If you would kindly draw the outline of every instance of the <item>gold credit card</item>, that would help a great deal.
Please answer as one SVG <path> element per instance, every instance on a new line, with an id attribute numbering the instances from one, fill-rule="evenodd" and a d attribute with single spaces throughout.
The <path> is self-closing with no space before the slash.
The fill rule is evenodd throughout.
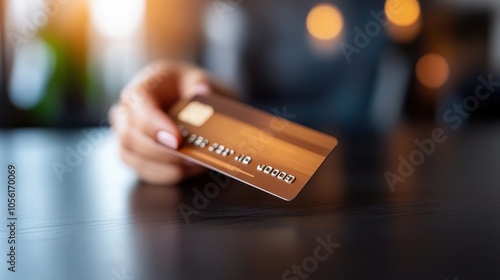
<path id="1" fill-rule="evenodd" d="M 221 173 L 288 201 L 294 199 L 303 188 L 337 144 L 337 139 L 303 126 L 294 123 L 284 118 L 289 114 L 286 107 L 272 111 L 278 115 L 272 115 L 230 99 L 218 96 L 197 96 L 192 99 L 178 102 L 170 111 L 170 115 L 177 123 L 183 137 L 183 143 L 179 149 L 173 153 L 181 157 Z"/>

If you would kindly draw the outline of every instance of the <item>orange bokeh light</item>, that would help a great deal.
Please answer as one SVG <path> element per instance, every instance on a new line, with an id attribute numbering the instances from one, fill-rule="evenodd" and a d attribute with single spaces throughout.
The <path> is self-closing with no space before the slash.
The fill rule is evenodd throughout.
<path id="1" fill-rule="evenodd" d="M 415 23 L 419 19 L 421 10 L 419 2 L 416 0 L 386 0 L 385 5 L 385 12 L 388 19 L 394 24 L 398 26 L 409 26 Z"/>
<path id="2" fill-rule="evenodd" d="M 417 63 L 416 68 L 416 74 L 418 79 L 420 83 L 429 88 L 435 89 L 440 87 L 444 85 L 448 80 L 450 71 L 449 66 L 447 62 L 441 55 L 435 54 L 427 54 L 421 58 Z"/>
<path id="3" fill-rule="evenodd" d="M 330 40 L 334 39 L 339 36 L 343 28 L 344 21 L 341 12 L 333 5 L 324 3 L 316 5 L 309 13 L 307 17 L 307 28 L 310 34 L 314 37 L 321 40 Z"/>

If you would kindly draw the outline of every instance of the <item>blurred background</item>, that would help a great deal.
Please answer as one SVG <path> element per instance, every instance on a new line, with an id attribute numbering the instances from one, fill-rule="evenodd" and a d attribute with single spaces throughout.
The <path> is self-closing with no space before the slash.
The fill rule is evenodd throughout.
<path id="1" fill-rule="evenodd" d="M 500 128 L 497 122 L 500 116 L 500 0 L 65 0 L 0 0 L 0 166 L 14 163 L 19 169 L 19 273 L 0 279 L 33 279 L 45 274 L 47 279 L 109 279 L 125 265 L 145 271 L 136 279 L 276 279 L 293 264 L 300 263 L 317 246 L 316 238 L 332 234 L 332 240 L 343 245 L 310 279 L 498 279 L 499 234 Z M 339 139 L 339 145 L 296 200 L 286 203 L 232 180 L 233 187 L 226 188 L 186 225 L 179 204 L 194 205 L 195 189 L 201 192 L 213 180 L 209 175 L 184 181 L 181 185 L 162 188 L 141 183 L 132 171 L 119 162 L 119 145 L 107 130 L 82 128 L 105 125 L 108 108 L 118 100 L 121 89 L 144 65 L 159 59 L 188 60 L 210 70 L 213 75 L 237 89 L 243 101 L 270 112 L 285 109 L 294 121 L 330 133 Z M 414 140 L 429 139 L 436 126 L 456 131 L 425 158 Z M 400 171 L 409 159 L 416 168 Z M 405 177 L 400 180 L 385 177 L 388 172 Z M 88 133 L 98 134 L 98 145 L 88 137 Z M 416 151 L 423 155 L 414 165 Z"/>
<path id="2" fill-rule="evenodd" d="M 500 72 L 500 2 L 496 0 L 439 0 L 425 1 L 407 0 L 303 1 L 223 0 L 205 1 L 149 0 L 4 0 L 0 2 L 0 36 L 1 56 L 0 127 L 75 127 L 99 125 L 106 116 L 108 107 L 117 100 L 120 90 L 142 66 L 157 59 L 180 59 L 194 62 L 208 69 L 216 76 L 239 90 L 246 102 L 266 110 L 286 105 L 289 111 L 297 116 L 295 121 L 329 132 L 332 127 L 359 130 L 387 131 L 402 121 L 443 121 L 442 113 L 454 104 L 475 93 L 481 75 L 487 80 L 489 76 Z M 500 99 L 498 90 L 466 120 L 495 120 L 499 115 Z"/>

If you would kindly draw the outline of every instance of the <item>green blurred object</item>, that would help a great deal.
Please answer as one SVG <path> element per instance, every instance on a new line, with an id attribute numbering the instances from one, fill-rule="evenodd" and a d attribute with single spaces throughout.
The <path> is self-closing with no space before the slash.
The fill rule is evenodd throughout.
<path id="1" fill-rule="evenodd" d="M 27 111 L 33 126 L 57 126 L 68 127 L 85 125 L 90 122 L 89 117 L 86 113 L 88 105 L 99 101 L 99 95 L 97 94 L 99 86 L 91 82 L 87 69 L 86 56 L 76 56 L 74 52 L 67 43 L 67 39 L 57 34 L 46 32 L 40 34 L 40 38 L 45 44 L 51 53 L 53 60 L 53 68 L 50 74 L 41 98 L 35 106 Z"/>
<path id="2" fill-rule="evenodd" d="M 11 91 L 3 90 L 0 97 L 6 100 L 1 106 L 6 106 L 8 110 L 1 110 L 8 113 L 5 122 L 0 124 L 1 127 L 76 127 L 94 125 L 105 113 L 102 105 L 104 97 L 101 82 L 96 77 L 96 72 L 90 71 L 88 58 L 89 48 L 88 39 L 89 20 L 85 5 L 80 5 L 78 9 L 67 4 L 64 17 L 56 14 L 50 17 L 48 23 L 39 27 L 35 36 L 30 36 L 23 49 L 17 50 L 3 56 L 13 56 L 12 75 L 8 79 L 12 84 L 8 86 L 1 84 Z M 2 64 L 3 69 L 11 66 Z M 5 5 L 3 0 L 0 7 Z M 40 60 L 35 58 L 42 56 Z"/>
<path id="3" fill-rule="evenodd" d="M 55 37 L 46 36 L 46 38 L 41 38 L 46 44 L 50 51 L 54 56 L 54 69 L 49 77 L 50 77 L 41 99 L 36 106 L 31 109 L 30 112 L 36 125 L 47 126 L 54 122 L 57 117 L 62 115 L 64 110 L 64 106 L 63 102 L 69 68 L 67 61 L 67 54 L 64 49 L 64 43 Z"/>

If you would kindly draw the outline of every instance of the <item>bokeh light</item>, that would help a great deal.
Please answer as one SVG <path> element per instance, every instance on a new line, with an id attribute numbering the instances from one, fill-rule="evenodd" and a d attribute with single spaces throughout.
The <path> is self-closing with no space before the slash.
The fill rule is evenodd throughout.
<path id="1" fill-rule="evenodd" d="M 436 54 L 427 54 L 422 57 L 417 63 L 416 68 L 416 74 L 418 79 L 420 83 L 429 88 L 435 89 L 440 87 L 444 85 L 448 80 L 450 71 L 449 66 L 445 58 L 440 55 Z"/>
<path id="2" fill-rule="evenodd" d="M 91 0 L 90 3 L 91 18 L 94 26 L 99 32 L 105 36 L 113 38 L 119 38 L 126 37 L 133 33 L 140 25 L 144 17 L 145 11 L 145 0 L 129 0 L 125 1 L 119 0 Z"/>
<path id="3" fill-rule="evenodd" d="M 12 69 L 9 86 L 9 94 L 10 99 L 15 106 L 22 109 L 30 109 L 38 105 L 44 96 L 45 90 L 54 72 L 56 61 L 56 55 L 52 49 L 42 40 L 38 38 L 34 38 L 29 42 L 17 49 L 15 58 Z"/>
<path id="4" fill-rule="evenodd" d="M 341 12 L 334 6 L 330 4 L 323 3 L 315 6 L 309 13 L 307 17 L 307 28 L 310 34 L 314 37 L 321 40 L 330 40 L 334 39 L 339 36 L 343 28 L 344 21 Z"/>
<path id="5" fill-rule="evenodd" d="M 385 12 L 388 19 L 394 24 L 398 26 L 409 26 L 415 23 L 419 19 L 421 10 L 419 2 L 416 0 L 386 0 L 385 5 Z"/>

